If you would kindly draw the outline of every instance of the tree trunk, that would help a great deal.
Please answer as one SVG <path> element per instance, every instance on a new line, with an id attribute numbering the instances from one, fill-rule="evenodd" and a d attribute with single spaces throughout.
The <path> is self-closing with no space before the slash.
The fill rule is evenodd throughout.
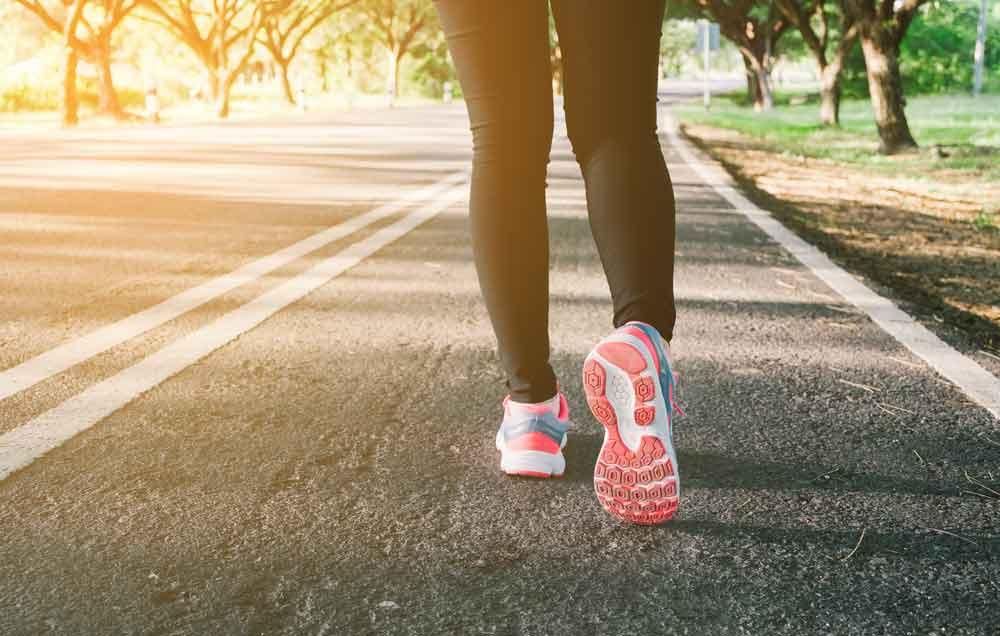
<path id="1" fill-rule="evenodd" d="M 898 61 L 899 40 L 875 23 L 862 30 L 861 41 L 866 66 L 870 98 L 876 124 L 881 141 L 880 152 L 890 154 L 918 147 L 910 131 L 904 110 L 905 102 Z"/>
<path id="2" fill-rule="evenodd" d="M 391 48 L 388 50 L 387 63 L 388 61 L 386 90 L 389 106 L 393 106 L 398 95 L 399 81 L 399 68 L 400 56 L 397 50 Z"/>
<path id="3" fill-rule="evenodd" d="M 283 61 L 275 59 L 275 60 L 279 67 L 282 84 L 283 92 L 286 100 L 289 104 L 294 106 L 296 102 L 293 89 L 290 81 L 289 72 L 290 61 L 287 60 Z"/>
<path id="4" fill-rule="evenodd" d="M 98 111 L 103 114 L 110 115 L 118 119 L 122 118 L 123 114 L 114 86 L 111 67 L 110 48 L 102 45 L 95 50 L 95 58 L 98 76 Z"/>
<path id="5" fill-rule="evenodd" d="M 230 113 L 230 100 L 229 91 L 223 90 L 216 102 L 216 114 L 219 119 L 227 119 Z"/>
<path id="6" fill-rule="evenodd" d="M 206 67 L 208 95 L 202 94 L 200 99 L 205 99 L 206 97 L 213 102 L 217 102 L 219 98 L 221 85 L 218 71 L 216 69 Z"/>
<path id="7" fill-rule="evenodd" d="M 62 93 L 62 121 L 65 126 L 74 126 L 78 124 L 79 120 L 78 110 L 77 77 L 78 55 L 67 43 L 65 50 Z"/>
<path id="8" fill-rule="evenodd" d="M 820 110 L 821 123 L 825 126 L 839 126 L 839 111 L 841 95 L 841 65 L 833 62 L 820 69 L 820 95 L 821 99 Z"/>
<path id="9" fill-rule="evenodd" d="M 743 57 L 747 82 L 748 96 L 756 112 L 761 112 L 773 109 L 773 99 L 766 71 L 761 60 L 757 60 L 744 53 Z"/>
<path id="10" fill-rule="evenodd" d="M 981 0 L 976 41 L 974 49 L 974 66 L 973 89 L 973 96 L 977 97 L 981 94 L 982 90 L 984 70 L 985 50 L 987 30 L 988 0 Z"/>
<path id="11" fill-rule="evenodd" d="M 747 84 L 747 95 L 749 103 L 753 105 L 755 110 L 758 110 L 758 106 L 761 102 L 762 98 L 756 76 L 752 69 L 749 61 L 744 56 L 745 76 Z"/>
<path id="12" fill-rule="evenodd" d="M 216 105 L 217 105 L 216 112 L 218 118 L 223 119 L 228 118 L 230 111 L 230 100 L 231 90 L 238 74 L 236 73 L 231 73 L 226 76 L 220 75 L 217 86 Z"/>
<path id="13" fill-rule="evenodd" d="M 846 58 L 855 45 L 857 34 L 856 27 L 844 20 L 841 24 L 842 31 L 840 40 L 831 58 L 828 62 L 823 48 L 818 46 L 813 49 L 820 72 L 821 96 L 821 110 L 820 115 L 822 124 L 826 126 L 839 126 L 839 112 L 841 96 L 841 84 L 842 74 Z"/>
<path id="14" fill-rule="evenodd" d="M 754 69 L 757 82 L 759 86 L 759 93 L 761 97 L 759 111 L 769 111 L 773 109 L 773 97 L 771 89 L 769 73 L 765 67 L 761 66 Z"/>

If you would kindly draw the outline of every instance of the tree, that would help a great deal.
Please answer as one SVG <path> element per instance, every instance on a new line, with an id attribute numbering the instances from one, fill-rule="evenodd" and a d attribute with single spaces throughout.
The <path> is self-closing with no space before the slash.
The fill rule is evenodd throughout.
<path id="1" fill-rule="evenodd" d="M 981 0 L 977 25 L 977 35 L 974 50 L 974 68 L 973 91 L 973 96 L 979 96 L 982 90 L 986 40 L 988 0 Z"/>
<path id="2" fill-rule="evenodd" d="M 551 70 L 553 92 L 558 95 L 563 95 L 564 91 L 564 67 L 561 47 L 559 45 L 558 32 L 556 27 L 554 15 L 550 11 L 549 16 L 549 27 L 548 29 L 549 37 L 550 66 Z"/>
<path id="3" fill-rule="evenodd" d="M 970 53 L 976 50 L 979 9 L 977 0 L 953 0 L 946 2 L 933 0 L 920 10 L 911 23 L 900 46 L 900 70 L 906 94 L 955 92 L 964 91 L 974 84 L 974 66 L 969 64 Z M 984 51 L 984 64 L 986 68 L 993 67 L 1000 58 L 997 51 Z"/>
<path id="4" fill-rule="evenodd" d="M 454 98 L 458 82 L 456 70 L 452 64 L 445 34 L 442 29 L 428 29 L 426 37 L 422 38 L 420 43 L 414 47 L 411 54 L 414 60 L 409 76 L 411 82 L 415 87 L 420 89 L 423 95 L 439 99 L 445 96 L 445 87 L 449 86 L 449 96 Z"/>
<path id="5" fill-rule="evenodd" d="M 282 4 L 264 20 L 263 25 L 261 42 L 269 52 L 280 69 L 283 89 L 286 100 L 291 104 L 296 104 L 289 76 L 289 67 L 297 55 L 306 37 L 334 14 L 356 3 L 359 0 L 290 0 L 283 0 Z"/>
<path id="6" fill-rule="evenodd" d="M 210 91 L 216 103 L 216 113 L 221 119 L 229 116 L 231 89 L 254 55 L 258 35 L 264 22 L 283 5 L 267 0 L 141 0 L 151 15 L 148 19 L 166 29 L 193 52 L 208 74 Z"/>
<path id="7" fill-rule="evenodd" d="M 791 24 L 769 3 L 765 8 L 756 0 L 693 0 L 694 4 L 705 16 L 718 23 L 722 34 L 736 45 L 742 55 L 745 64 L 749 96 L 756 111 L 769 110 L 774 106 L 770 82 L 770 66 L 775 54 L 778 40 Z"/>
<path id="8" fill-rule="evenodd" d="M 126 17 L 136 9 L 141 0 L 70 0 L 46 3 L 42 0 L 14 0 L 35 15 L 51 30 L 62 36 L 64 51 L 62 88 L 63 94 L 63 121 L 65 125 L 75 125 L 78 121 L 78 101 L 76 84 L 78 60 L 82 59 L 96 67 L 98 78 L 98 111 L 120 119 L 123 114 L 114 86 L 112 74 L 112 36 Z"/>
<path id="9" fill-rule="evenodd" d="M 421 34 L 427 31 L 435 15 L 431 0 L 365 0 L 362 5 L 363 10 L 370 19 L 372 32 L 387 53 L 386 90 L 391 104 L 398 95 L 400 66 L 401 61 L 410 51 Z"/>
<path id="10" fill-rule="evenodd" d="M 843 12 L 851 16 L 857 26 L 864 56 L 872 108 L 880 140 L 880 151 L 885 154 L 892 154 L 917 147 L 908 125 L 905 113 L 905 102 L 899 64 L 900 44 L 917 11 L 928 0 L 841 0 Z"/>
<path id="11" fill-rule="evenodd" d="M 775 0 L 777 7 L 785 17 L 800 33 L 804 42 L 815 58 L 819 70 L 821 99 L 820 118 L 823 125 L 834 126 L 839 125 L 839 110 L 841 94 L 841 76 L 846 58 L 857 39 L 857 29 L 850 15 L 842 11 L 838 12 L 839 24 L 835 34 L 830 24 L 833 4 L 830 0 Z M 832 41 L 837 36 L 837 42 L 831 54 L 830 50 Z"/>
<path id="12" fill-rule="evenodd" d="M 317 29 L 316 36 L 310 39 L 310 48 L 321 82 L 323 92 L 330 90 L 331 71 L 342 82 L 346 83 L 349 99 L 356 91 L 355 81 L 356 69 L 361 54 L 360 50 L 369 34 L 363 33 L 363 14 L 357 10 L 347 11 L 335 21 L 324 21 Z"/>
<path id="13" fill-rule="evenodd" d="M 684 62 L 695 48 L 697 41 L 697 26 L 694 22 L 687 20 L 683 21 L 666 17 L 662 26 L 662 35 L 660 43 L 660 59 L 664 76 L 676 75 L 681 72 Z"/>

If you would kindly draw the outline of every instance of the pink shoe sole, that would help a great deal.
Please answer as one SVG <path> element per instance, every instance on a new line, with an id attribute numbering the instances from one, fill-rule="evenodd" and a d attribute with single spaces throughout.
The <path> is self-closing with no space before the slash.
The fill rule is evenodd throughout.
<path id="1" fill-rule="evenodd" d="M 605 438 L 594 470 L 594 488 L 601 505 L 612 515 L 628 522 L 645 525 L 661 524 L 672 518 L 678 509 L 679 501 L 678 491 L 679 483 L 669 431 L 664 434 L 663 422 L 670 426 L 668 408 L 657 378 L 657 373 L 637 346 L 643 345 L 609 339 L 598 345 L 584 363 L 583 381 L 589 407 L 597 420 L 605 427 Z M 631 427 L 633 439 L 638 439 L 638 446 L 632 449 L 622 440 L 621 426 Z M 658 427 L 651 426 L 659 420 Z"/>

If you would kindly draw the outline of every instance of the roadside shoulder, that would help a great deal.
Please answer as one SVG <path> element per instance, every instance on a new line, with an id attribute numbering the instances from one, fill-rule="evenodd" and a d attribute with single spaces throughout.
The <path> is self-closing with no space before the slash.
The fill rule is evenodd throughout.
<path id="1" fill-rule="evenodd" d="M 696 149 L 723 166 L 749 200 L 772 214 L 775 218 L 879 294 L 890 299 L 932 333 L 1000 378 L 1000 232 L 979 231 L 960 214 L 948 215 L 944 208 L 955 204 L 954 199 L 939 197 L 932 203 L 919 194 L 908 194 L 904 185 L 889 191 L 887 184 L 831 162 L 782 155 L 733 131 L 704 126 L 681 125 L 678 132 Z"/>

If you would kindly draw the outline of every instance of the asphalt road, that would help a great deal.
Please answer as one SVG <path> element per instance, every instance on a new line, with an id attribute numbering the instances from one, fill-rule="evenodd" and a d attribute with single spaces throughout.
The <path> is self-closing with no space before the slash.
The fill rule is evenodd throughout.
<path id="1" fill-rule="evenodd" d="M 608 330 L 612 310 L 585 216 L 583 184 L 565 136 L 556 136 L 550 169 L 553 361 L 575 413 L 563 480 L 510 479 L 500 473 L 493 440 L 503 389 L 473 271 L 463 201 L 444 202 L 441 213 L 245 330 L 147 389 L 105 418 L 0 480 L 0 634 L 938 634 L 996 634 L 1000 628 L 1000 496 L 1000 435 L 996 421 L 827 287 L 708 187 L 663 139 L 679 202 L 676 356 L 687 415 L 675 428 L 685 492 L 679 517 L 661 528 L 631 527 L 604 514 L 592 493 L 591 471 L 603 431 L 586 409 L 579 377 L 583 355 Z M 42 354 L 464 169 L 470 154 L 464 111 L 458 105 L 325 115 L 262 124 L 3 133 L 0 187 L 0 370 L 17 368 Z M 396 225 L 416 204 L 302 255 L 0 401 L 0 434 L 15 432 L 51 412 L 79 413 L 137 364 L 146 378 L 177 359 L 155 353 L 199 336 L 264 293 L 270 299 L 339 253 Z"/>

